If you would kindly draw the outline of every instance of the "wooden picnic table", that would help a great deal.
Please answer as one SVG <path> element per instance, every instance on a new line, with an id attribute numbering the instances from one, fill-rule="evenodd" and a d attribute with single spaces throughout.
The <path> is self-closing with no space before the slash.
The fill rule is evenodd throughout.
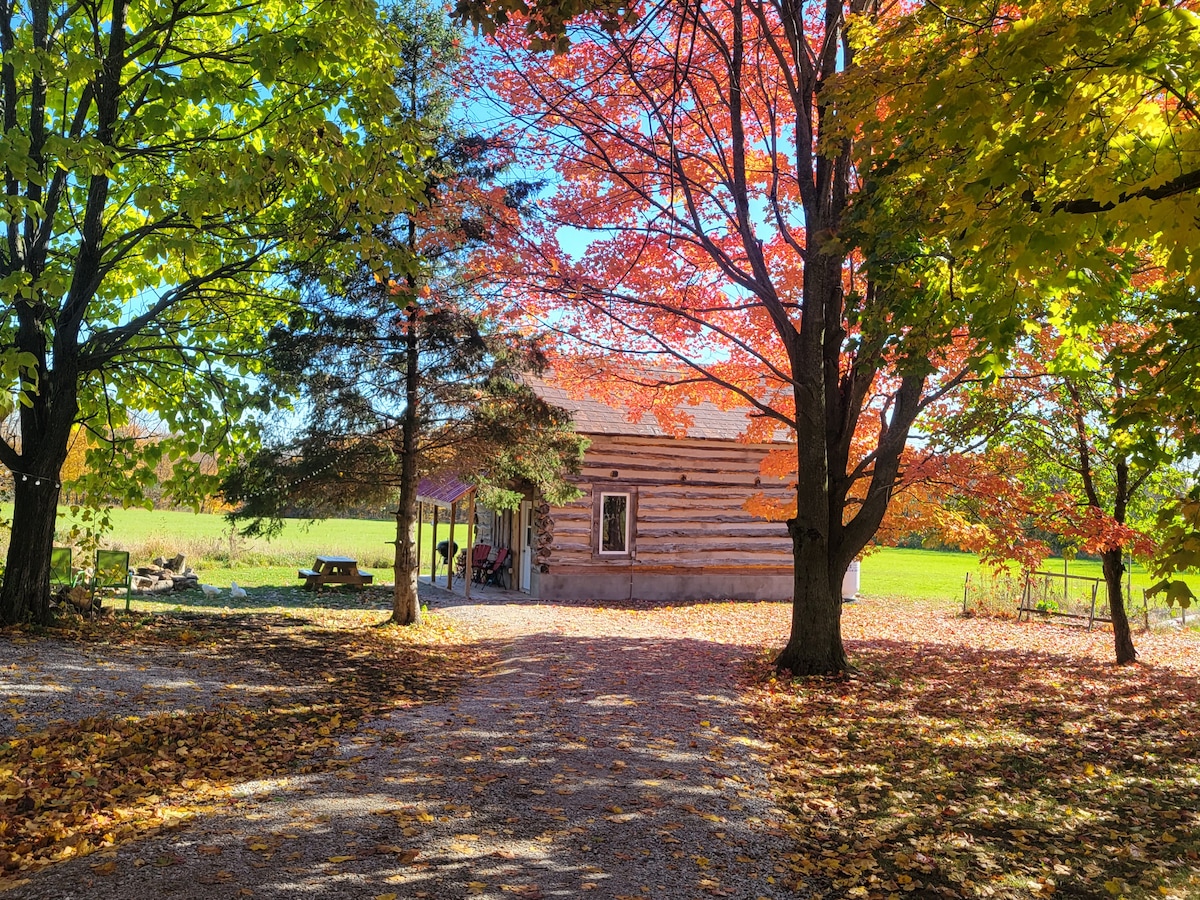
<path id="1" fill-rule="evenodd" d="M 373 582 L 373 574 L 359 569 L 356 560 L 348 557 L 318 555 L 313 567 L 309 569 L 300 569 L 297 576 L 305 579 L 305 590 L 316 590 L 324 584 L 342 584 L 367 585 Z"/>

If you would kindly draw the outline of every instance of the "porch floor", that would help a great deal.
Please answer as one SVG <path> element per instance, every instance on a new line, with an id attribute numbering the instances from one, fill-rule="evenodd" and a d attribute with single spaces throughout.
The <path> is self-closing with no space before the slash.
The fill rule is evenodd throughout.
<path id="1" fill-rule="evenodd" d="M 490 603 L 511 603 L 525 601 L 533 601 L 530 595 L 519 591 L 509 590 L 495 586 L 476 583 L 471 583 L 470 601 L 483 604 Z M 421 588 L 427 589 L 431 587 L 443 592 L 447 591 L 445 574 L 439 574 L 435 581 L 431 583 L 430 577 L 422 575 L 418 581 Z M 457 597 L 465 599 L 465 579 L 455 577 L 449 592 Z"/>

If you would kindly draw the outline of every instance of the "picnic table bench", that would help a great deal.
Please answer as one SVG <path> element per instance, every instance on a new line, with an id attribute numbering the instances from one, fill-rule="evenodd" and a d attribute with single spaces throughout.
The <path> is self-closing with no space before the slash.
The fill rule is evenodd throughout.
<path id="1" fill-rule="evenodd" d="M 324 584 L 342 584 L 365 585 L 372 583 L 374 577 L 372 573 L 358 569 L 357 561 L 351 558 L 338 556 L 318 556 L 312 569 L 299 569 L 298 576 L 305 579 L 304 589 L 316 590 Z"/>

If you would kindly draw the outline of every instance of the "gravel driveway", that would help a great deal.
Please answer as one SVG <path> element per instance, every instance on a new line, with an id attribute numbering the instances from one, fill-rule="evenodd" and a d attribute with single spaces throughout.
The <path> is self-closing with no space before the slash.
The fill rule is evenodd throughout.
<path id="1" fill-rule="evenodd" d="M 470 681 L 452 702 L 403 709 L 359 729 L 341 745 L 348 764 L 337 773 L 243 786 L 228 808 L 182 828 L 37 872 L 3 896 L 29 898 L 218 898 L 223 897 L 438 898 L 788 898 L 808 896 L 781 864 L 791 852 L 755 758 L 757 742 L 743 719 L 732 677 L 744 649 L 683 634 L 666 634 L 656 616 L 492 597 L 470 603 L 423 585 L 422 596 L 489 635 L 500 651 L 500 662 L 482 677 Z M 203 667 L 171 673 L 174 682 L 203 685 Z M 63 703 L 60 716 L 82 708 Z"/>

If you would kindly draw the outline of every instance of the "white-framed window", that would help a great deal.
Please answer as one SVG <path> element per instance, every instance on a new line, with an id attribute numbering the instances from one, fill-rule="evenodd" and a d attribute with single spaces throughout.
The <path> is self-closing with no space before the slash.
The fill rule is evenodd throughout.
<path id="1" fill-rule="evenodd" d="M 601 492 L 599 507 L 598 552 L 603 555 L 629 555 L 629 530 L 631 499 L 629 493 L 613 493 Z"/>

